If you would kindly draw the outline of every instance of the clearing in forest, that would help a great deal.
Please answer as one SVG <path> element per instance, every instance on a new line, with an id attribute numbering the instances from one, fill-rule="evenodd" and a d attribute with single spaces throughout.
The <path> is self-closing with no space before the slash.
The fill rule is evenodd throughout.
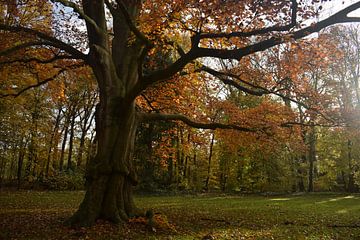
<path id="1" fill-rule="evenodd" d="M 0 239 L 143 239 L 360 239 L 360 194 L 313 194 L 278 196 L 228 196 L 224 195 L 172 196 L 136 196 L 136 202 L 139 207 L 145 209 L 152 208 L 156 222 L 151 228 L 143 218 L 133 219 L 127 224 L 115 225 L 100 221 L 94 227 L 73 229 L 62 224 L 77 208 L 83 196 L 84 192 L 39 192 L 26 191 L 21 192 L 0 192 Z"/>

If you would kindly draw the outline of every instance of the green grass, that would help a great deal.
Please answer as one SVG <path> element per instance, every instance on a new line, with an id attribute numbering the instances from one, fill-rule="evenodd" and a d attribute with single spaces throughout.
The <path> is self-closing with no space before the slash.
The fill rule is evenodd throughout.
<path id="1" fill-rule="evenodd" d="M 150 230 L 141 219 L 132 221 L 126 225 L 115 226 L 105 222 L 100 222 L 93 227 L 86 229 L 71 229 L 60 224 L 75 211 L 83 196 L 83 192 L 0 192 L 0 239 L 203 239 L 264 239 L 360 239 L 360 195 L 334 194 L 308 194 L 296 196 L 267 197 L 257 196 L 140 196 L 136 198 L 137 206 L 144 209 L 153 209 L 159 222 L 155 227 L 155 232 Z"/>

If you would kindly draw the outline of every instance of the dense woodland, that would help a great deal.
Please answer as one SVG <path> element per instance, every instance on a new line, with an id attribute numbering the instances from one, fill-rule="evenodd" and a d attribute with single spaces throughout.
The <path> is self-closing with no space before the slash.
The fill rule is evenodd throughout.
<path id="1" fill-rule="evenodd" d="M 349 17 L 348 13 L 359 8 L 360 3 L 355 3 L 333 17 L 321 20 L 322 1 L 242 1 L 209 1 L 207 5 L 201 1 L 96 1 L 86 0 L 81 3 L 63 0 L 46 1 L 6 0 L 0 3 L 0 187 L 7 187 L 45 189 L 83 189 L 86 181 L 87 195 L 77 215 L 72 219 L 75 224 L 90 225 L 99 215 L 113 221 L 129 216 L 132 208 L 130 188 L 133 184 L 138 191 L 231 192 L 241 193 L 266 192 L 360 191 L 360 30 L 357 24 L 331 25 L 338 23 L 358 21 L 358 17 Z M 118 193 L 122 199 L 113 216 L 103 204 L 114 202 Z M 81 222 L 86 212 L 95 212 L 88 222 Z M 88 203 L 92 199 L 100 199 L 97 207 Z"/>

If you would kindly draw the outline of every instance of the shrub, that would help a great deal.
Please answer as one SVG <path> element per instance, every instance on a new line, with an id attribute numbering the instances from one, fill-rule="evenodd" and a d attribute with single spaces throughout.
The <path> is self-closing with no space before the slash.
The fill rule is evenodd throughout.
<path id="1" fill-rule="evenodd" d="M 82 172 L 75 172 L 69 171 L 71 172 L 65 172 L 59 173 L 42 181 L 42 184 L 46 189 L 51 190 L 80 190 L 84 189 L 85 180 L 84 175 Z"/>

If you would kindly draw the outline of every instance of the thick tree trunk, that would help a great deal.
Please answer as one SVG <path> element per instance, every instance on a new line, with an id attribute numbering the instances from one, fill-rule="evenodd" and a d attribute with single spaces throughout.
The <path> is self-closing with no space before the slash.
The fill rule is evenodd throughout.
<path id="1" fill-rule="evenodd" d="M 96 109 L 96 128 L 97 150 L 96 156 L 89 161 L 86 174 L 87 182 L 85 197 L 78 210 L 69 220 L 70 225 L 91 226 L 99 217 L 117 223 L 127 219 L 137 213 L 132 196 L 132 186 L 137 184 L 136 174 L 132 165 L 135 136 L 138 123 L 133 92 L 135 86 L 139 80 L 139 57 L 144 46 L 137 41 L 133 42 L 129 40 L 131 32 L 122 13 L 113 8 L 113 29 L 112 46 L 110 46 L 110 40 L 108 32 L 103 0 L 83 0 L 83 10 L 95 23 L 86 21 L 90 49 L 88 62 L 91 66 L 99 86 L 99 95 L 100 101 Z M 129 14 L 136 19 L 141 2 L 137 0 L 123 1 L 126 6 Z"/>
<path id="2" fill-rule="evenodd" d="M 137 124 L 134 103 L 130 106 L 124 107 L 118 104 L 108 105 L 100 103 L 97 114 L 98 150 L 96 157 L 89 163 L 87 175 L 87 191 L 84 199 L 79 209 L 70 220 L 71 223 L 88 226 L 93 224 L 96 219 L 101 218 L 117 223 L 134 215 L 136 211 L 132 197 L 132 186 L 138 182 L 131 162 Z"/>
<path id="3" fill-rule="evenodd" d="M 95 157 L 90 159 L 88 164 L 86 176 L 87 180 L 86 195 L 78 210 L 69 221 L 73 225 L 90 226 L 99 218 L 107 220 L 116 223 L 126 220 L 130 217 L 138 214 L 133 201 L 132 186 L 137 184 L 137 178 L 132 165 L 133 155 L 133 150 L 138 122 L 135 107 L 135 101 L 125 97 L 123 87 L 120 81 L 117 77 L 114 67 L 108 60 L 108 53 L 101 48 L 95 47 L 91 50 L 94 51 L 93 57 L 100 60 L 94 64 L 93 69 L 100 86 L 100 102 L 97 106 L 95 120 L 96 124 L 97 152 Z M 137 80 L 137 64 L 129 64 L 129 68 L 122 74 L 129 78 L 128 82 Z M 129 52 L 129 57 L 135 58 Z M 104 62 L 109 64 L 103 65 Z"/>

